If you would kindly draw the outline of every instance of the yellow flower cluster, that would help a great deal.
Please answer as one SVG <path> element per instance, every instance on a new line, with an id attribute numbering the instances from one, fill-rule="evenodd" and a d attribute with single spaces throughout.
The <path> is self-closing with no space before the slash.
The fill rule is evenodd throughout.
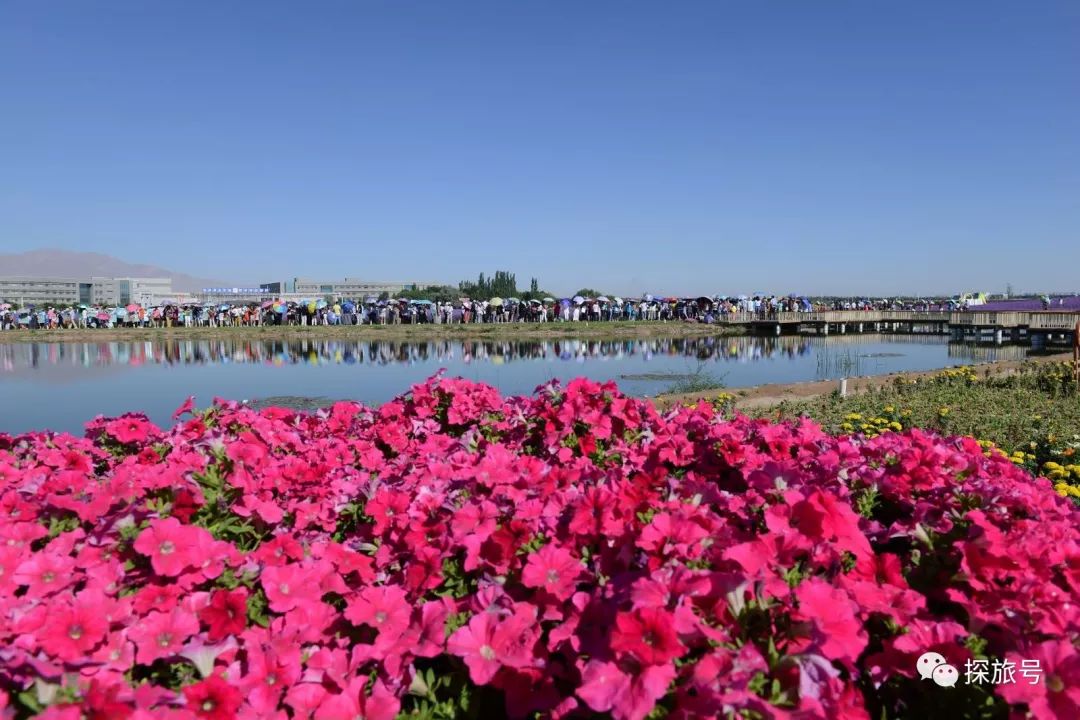
<path id="1" fill-rule="evenodd" d="M 885 432 L 892 431 L 900 432 L 905 428 L 898 420 L 881 416 L 866 418 L 860 413 L 849 413 L 840 427 L 841 431 L 847 433 L 859 432 L 869 437 L 875 437 Z M 885 414 L 895 415 L 895 409 L 887 405 Z"/>
<path id="2" fill-rule="evenodd" d="M 966 383 L 976 383 L 980 381 L 976 371 L 971 366 L 961 366 L 963 367 L 949 368 L 944 370 L 933 377 L 934 381 L 940 383 L 946 383 L 954 381 L 960 381 Z"/>
<path id="3" fill-rule="evenodd" d="M 711 396 L 708 400 L 715 410 L 722 412 L 733 410 L 736 397 L 734 393 L 722 391 Z M 685 403 L 685 407 L 697 407 L 698 401 Z"/>
<path id="4" fill-rule="evenodd" d="M 1080 488 L 1077 487 L 1064 482 L 1059 482 L 1054 486 L 1057 493 L 1063 497 L 1070 497 L 1080 499 Z"/>
<path id="5" fill-rule="evenodd" d="M 1062 465 L 1053 461 L 1049 461 L 1042 466 L 1043 474 L 1051 480 L 1069 480 L 1080 483 L 1080 464 L 1074 464 Z"/>

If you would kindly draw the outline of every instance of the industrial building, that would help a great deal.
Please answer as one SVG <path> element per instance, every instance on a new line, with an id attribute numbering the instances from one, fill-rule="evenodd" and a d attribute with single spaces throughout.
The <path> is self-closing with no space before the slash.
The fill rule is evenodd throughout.
<path id="1" fill-rule="evenodd" d="M 80 288 L 84 285 L 89 293 L 89 283 L 84 283 L 76 278 L 46 277 L 32 277 L 19 276 L 15 277 L 0 277 L 0 301 L 17 304 L 21 306 L 34 305 L 71 305 L 80 303 Z"/>
<path id="2" fill-rule="evenodd" d="M 104 277 L 74 278 L 31 276 L 0 277 L 0 301 L 17 304 L 21 307 L 30 306 L 63 306 L 80 304 L 117 306 L 134 303 L 146 306 L 158 305 L 176 298 L 170 278 L 108 278 Z"/>
<path id="3" fill-rule="evenodd" d="M 377 296 L 385 292 L 392 295 L 408 290 L 412 290 L 438 284 L 434 282 L 408 281 L 403 282 L 362 280 L 353 278 L 345 278 L 341 280 L 319 281 L 306 278 L 295 278 L 291 281 L 262 284 L 267 289 L 280 288 L 280 291 L 315 297 L 331 296 L 336 299 L 342 298 L 361 299 L 368 296 Z"/>
<path id="4" fill-rule="evenodd" d="M 175 296 L 170 278 L 134 278 L 130 277 L 116 278 L 94 277 L 91 281 L 91 290 L 92 304 L 101 305 L 126 305 L 134 303 L 144 306 L 155 306 L 172 300 Z"/>

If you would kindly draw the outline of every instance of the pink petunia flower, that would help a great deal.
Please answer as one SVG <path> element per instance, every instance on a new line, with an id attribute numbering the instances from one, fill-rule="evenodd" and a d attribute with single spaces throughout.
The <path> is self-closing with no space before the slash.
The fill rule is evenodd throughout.
<path id="1" fill-rule="evenodd" d="M 538 633 L 534 611 L 524 604 L 520 604 L 512 615 L 502 620 L 493 613 L 483 612 L 473 616 L 467 625 L 460 628 L 449 637 L 447 651 L 462 658 L 468 667 L 472 680 L 481 685 L 489 683 L 501 667 L 528 667 L 535 662 L 533 652 Z"/>
<path id="2" fill-rule="evenodd" d="M 565 601 L 573 595 L 579 579 L 584 573 L 584 567 L 568 550 L 553 543 L 549 543 L 536 552 L 530 554 L 522 575 L 522 581 L 527 587 L 542 588 L 561 601 Z"/>
<path id="3" fill-rule="evenodd" d="M 199 631 L 199 623 L 193 615 L 180 608 L 174 608 L 170 613 L 153 612 L 138 621 L 128 632 L 128 636 L 136 645 L 136 661 L 148 665 L 159 658 L 168 657 L 178 654 L 188 639 Z"/>
<path id="4" fill-rule="evenodd" d="M 653 607 L 636 609 L 630 612 L 620 612 L 616 617 L 615 626 L 611 636 L 611 647 L 617 652 L 628 654 L 644 665 L 663 665 L 682 655 L 686 650 L 674 630 L 674 618 L 671 613 L 662 608 Z"/>
<path id="5" fill-rule="evenodd" d="M 154 519 L 138 536 L 133 546 L 136 551 L 150 558 L 155 573 L 170 577 L 178 576 L 198 558 L 196 552 L 199 535 L 206 532 L 201 528 L 182 524 L 176 518 Z"/>

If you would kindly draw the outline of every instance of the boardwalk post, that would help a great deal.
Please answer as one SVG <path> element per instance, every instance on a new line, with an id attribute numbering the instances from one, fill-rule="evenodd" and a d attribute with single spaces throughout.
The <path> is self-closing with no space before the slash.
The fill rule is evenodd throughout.
<path id="1" fill-rule="evenodd" d="M 841 397 L 847 397 L 847 378 L 841 378 L 839 385 L 839 392 Z"/>
<path id="2" fill-rule="evenodd" d="M 1074 374 L 1079 389 L 1080 387 L 1080 320 L 1078 320 L 1074 330 L 1073 353 L 1073 364 Z"/>

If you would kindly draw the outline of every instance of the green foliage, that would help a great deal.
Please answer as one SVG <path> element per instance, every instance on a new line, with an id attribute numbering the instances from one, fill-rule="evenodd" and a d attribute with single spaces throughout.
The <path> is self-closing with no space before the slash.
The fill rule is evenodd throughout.
<path id="1" fill-rule="evenodd" d="M 410 300 L 429 300 L 433 302 L 452 302 L 461 297 L 462 293 L 458 288 L 444 285 L 437 285 L 400 291 L 396 295 L 397 298 Z"/>
<path id="2" fill-rule="evenodd" d="M 261 587 L 259 587 L 247 597 L 247 615 L 250 622 L 264 628 L 269 627 L 270 621 L 268 602 L 266 597 Z"/>
<path id="3" fill-rule="evenodd" d="M 464 570 L 461 561 L 457 556 L 443 560 L 442 571 L 443 581 L 436 592 L 437 595 L 457 599 L 467 596 L 471 591 L 475 583 L 470 580 Z"/>
<path id="4" fill-rule="evenodd" d="M 206 502 L 196 513 L 193 518 L 193 524 L 207 529 L 215 539 L 228 541 L 244 551 L 255 550 L 270 531 L 255 518 L 244 518 L 232 512 L 232 506 L 239 499 L 240 491 L 227 482 L 225 478 L 231 468 L 231 461 L 220 452 L 215 462 L 209 464 L 204 472 L 195 474 L 194 478 L 201 487 Z"/>
<path id="5" fill-rule="evenodd" d="M 462 281 L 458 284 L 461 295 L 477 300 L 486 300 L 496 297 L 506 298 L 520 296 L 516 283 L 516 278 L 515 274 L 507 271 L 499 270 L 490 278 L 485 277 L 484 273 L 480 273 L 476 282 Z"/>

